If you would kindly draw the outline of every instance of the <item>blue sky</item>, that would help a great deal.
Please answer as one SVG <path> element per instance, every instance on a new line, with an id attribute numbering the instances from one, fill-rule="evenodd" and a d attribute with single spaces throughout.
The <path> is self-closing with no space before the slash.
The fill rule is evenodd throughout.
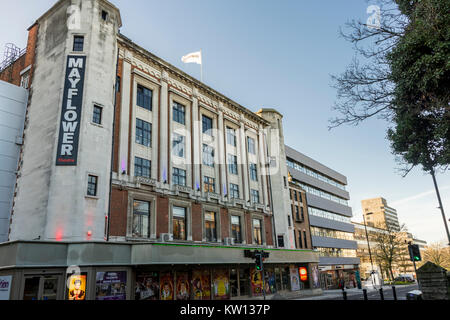
<path id="1" fill-rule="evenodd" d="M 387 123 L 382 120 L 372 119 L 358 126 L 344 126 L 328 132 L 328 120 L 334 115 L 331 109 L 336 96 L 335 89 L 331 88 L 330 75 L 343 72 L 354 55 L 353 47 L 339 36 L 338 29 L 349 19 L 368 19 L 367 7 L 375 2 L 360 0 L 333 1 L 329 0 L 316 1 L 220 0 L 169 0 L 165 1 L 141 0 L 111 0 L 121 11 L 123 23 L 121 32 L 141 46 L 196 78 L 200 79 L 200 67 L 195 64 L 183 64 L 180 59 L 185 54 L 203 49 L 203 79 L 206 84 L 253 111 L 266 107 L 277 108 L 284 116 L 285 143 L 348 177 L 354 221 L 362 221 L 360 200 L 381 196 L 387 199 L 388 203 L 398 211 L 400 222 L 407 224 L 409 231 L 418 237 L 429 242 L 446 240 L 446 236 L 431 177 L 417 168 L 404 178 L 395 170 L 398 166 L 386 140 Z M 56 1 L 52 0 L 0 0 L 3 12 L 8 12 L 6 19 L 0 19 L 0 52 L 3 56 L 4 43 L 12 42 L 22 48 L 26 46 L 27 28 Z M 448 172 L 437 176 L 447 216 L 450 219 L 450 176 Z"/>

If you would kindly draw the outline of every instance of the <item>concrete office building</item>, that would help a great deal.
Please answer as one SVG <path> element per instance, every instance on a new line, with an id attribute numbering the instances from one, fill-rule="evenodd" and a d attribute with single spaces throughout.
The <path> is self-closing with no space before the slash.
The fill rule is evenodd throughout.
<path id="1" fill-rule="evenodd" d="M 319 255 L 308 247 L 298 249 L 278 248 L 276 240 L 280 231 L 285 236 L 284 222 L 278 223 L 276 201 L 272 201 L 271 180 L 287 181 L 285 160 L 281 161 L 278 154 L 268 155 L 268 142 L 279 138 L 270 133 L 272 112 L 255 113 L 228 98 L 144 49 L 119 32 L 122 23 L 119 10 L 106 0 L 60 0 L 29 28 L 29 46 L 30 64 L 22 67 L 29 69 L 30 94 L 11 219 L 8 242 L 0 244 L 0 277 L 11 277 L 12 284 L 9 296 L 13 299 L 236 299 L 262 296 L 263 290 L 268 294 L 321 294 L 317 283 Z M 271 254 L 265 261 L 265 278 L 255 269 L 254 260 L 247 253 L 262 249 Z M 12 72 L 9 82 L 16 83 L 19 74 Z M 300 277 L 301 269 L 307 271 L 307 278 Z M 9 70 L 23 68 L 13 63 Z M 111 285 L 117 289 L 111 297 Z M 289 201 L 287 186 L 284 197 Z M 287 221 L 284 211 L 281 218 Z"/>
<path id="2" fill-rule="evenodd" d="M 351 222 L 352 210 L 348 205 L 349 194 L 346 190 L 347 181 L 346 177 L 335 171 L 291 148 L 286 146 L 287 165 L 291 178 L 291 183 L 305 190 L 309 221 L 311 228 L 312 247 L 320 253 L 320 260 L 319 264 L 321 285 L 324 289 L 338 288 L 343 279 L 346 286 L 351 287 L 355 285 L 358 276 L 359 260 L 356 255 L 357 243 L 353 238 L 354 228 Z"/>
<path id="3" fill-rule="evenodd" d="M 381 228 L 374 227 L 370 225 L 364 225 L 364 223 L 352 222 L 355 227 L 354 237 L 358 244 L 357 255 L 360 260 L 360 268 L 361 278 L 368 279 L 372 271 L 374 271 L 384 279 L 388 279 L 390 276 L 387 269 L 382 267 L 383 263 L 377 256 L 380 244 L 376 239 L 378 234 L 389 234 L 388 230 Z M 416 238 L 410 232 L 401 232 L 391 231 L 390 233 L 398 237 L 400 246 L 401 244 L 401 251 L 394 257 L 393 270 L 394 277 L 402 275 L 410 275 L 415 277 L 415 272 L 413 263 L 410 259 L 408 248 L 408 243 L 414 244 L 418 244 L 421 251 L 426 248 L 427 242 Z"/>
<path id="4" fill-rule="evenodd" d="M 387 201 L 381 197 L 377 197 L 379 198 L 367 199 L 361 201 L 363 213 L 367 225 L 376 227 L 381 228 L 387 228 L 394 231 L 400 231 L 400 226 L 398 218 L 396 209 L 392 208 L 387 205 Z"/>

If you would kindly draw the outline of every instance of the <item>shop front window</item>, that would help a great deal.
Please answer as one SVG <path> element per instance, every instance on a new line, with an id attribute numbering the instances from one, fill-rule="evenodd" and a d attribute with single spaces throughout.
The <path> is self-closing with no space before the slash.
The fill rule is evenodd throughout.
<path id="1" fill-rule="evenodd" d="M 250 269 L 245 269 L 241 268 L 239 271 L 239 279 L 240 295 L 241 297 L 250 295 L 250 280 L 249 282 L 250 276 Z"/>
<path id="2" fill-rule="evenodd" d="M 290 285 L 290 272 L 289 267 L 284 267 L 286 268 L 282 268 L 282 280 L 283 290 L 290 290 L 291 286 Z"/>
<path id="3" fill-rule="evenodd" d="M 39 285 L 40 281 L 40 277 L 32 277 L 34 278 L 29 278 L 25 279 L 25 286 L 23 296 L 23 300 L 36 300 L 38 299 Z"/>
<path id="4" fill-rule="evenodd" d="M 280 268 L 275 268 L 275 274 L 276 290 L 278 291 L 282 290 L 282 276 Z"/>
<path id="5" fill-rule="evenodd" d="M 230 283 L 231 293 L 231 297 L 237 297 L 238 295 L 238 276 L 237 269 L 231 269 L 230 274 Z"/>

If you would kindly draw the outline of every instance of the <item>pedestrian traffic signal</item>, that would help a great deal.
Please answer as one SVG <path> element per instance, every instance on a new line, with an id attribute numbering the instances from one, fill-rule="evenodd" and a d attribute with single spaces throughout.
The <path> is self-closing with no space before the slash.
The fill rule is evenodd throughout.
<path id="1" fill-rule="evenodd" d="M 263 267 L 263 261 L 261 252 L 255 252 L 255 258 L 256 270 L 261 271 L 262 271 Z"/>
<path id="2" fill-rule="evenodd" d="M 411 261 L 421 261 L 421 257 L 420 250 L 418 245 L 409 245 L 409 249 L 410 257 Z"/>

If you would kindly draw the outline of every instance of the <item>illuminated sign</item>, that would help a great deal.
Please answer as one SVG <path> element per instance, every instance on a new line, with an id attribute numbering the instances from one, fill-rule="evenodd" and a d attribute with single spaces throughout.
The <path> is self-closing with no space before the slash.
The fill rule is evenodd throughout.
<path id="1" fill-rule="evenodd" d="M 63 96 L 59 137 L 57 149 L 57 153 L 56 166 L 73 166 L 77 165 L 78 144 L 80 129 L 80 125 L 82 106 L 84 81 L 86 62 L 86 56 L 68 56 L 67 61 L 65 81 Z"/>
<path id="2" fill-rule="evenodd" d="M 9 300 L 10 298 L 11 285 L 12 281 L 12 276 L 0 276 L 0 300 Z"/>
<path id="3" fill-rule="evenodd" d="M 303 267 L 301 267 L 299 268 L 300 280 L 303 281 L 307 281 L 308 279 L 307 268 Z"/>
<path id="4" fill-rule="evenodd" d="M 86 296 L 86 280 L 87 276 L 84 274 L 82 275 L 74 275 L 70 276 L 69 281 L 68 300 L 85 300 Z"/>

